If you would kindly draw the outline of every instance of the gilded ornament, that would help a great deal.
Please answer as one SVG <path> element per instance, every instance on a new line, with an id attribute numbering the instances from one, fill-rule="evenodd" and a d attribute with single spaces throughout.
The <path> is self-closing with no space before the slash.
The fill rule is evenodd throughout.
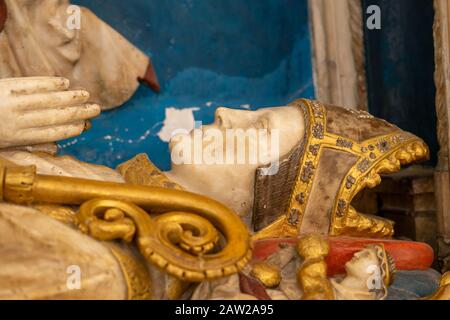
<path id="1" fill-rule="evenodd" d="M 349 176 L 347 177 L 347 181 L 346 185 L 347 189 L 351 189 L 356 182 L 356 180 L 353 176 Z"/>
<path id="2" fill-rule="evenodd" d="M 338 202 L 337 214 L 339 217 L 343 217 L 345 212 L 344 213 L 347 204 L 344 200 L 340 199 Z"/>
<path id="3" fill-rule="evenodd" d="M 350 204 L 359 191 L 367 187 L 372 188 L 378 185 L 381 181 L 380 174 L 397 172 L 402 165 L 425 159 L 429 156 L 429 151 L 424 142 L 408 132 L 401 132 L 395 131 L 391 134 L 383 135 L 360 142 L 331 133 L 327 132 L 327 109 L 320 102 L 303 99 L 292 105 L 301 108 L 307 122 L 307 132 L 304 144 L 304 150 L 309 150 L 301 156 L 297 177 L 293 187 L 285 215 L 286 219 L 279 218 L 271 225 L 262 230 L 255 237 L 261 239 L 265 236 L 284 237 L 286 230 L 291 230 L 289 226 L 284 226 L 283 223 L 290 225 L 295 222 L 299 233 L 301 228 L 304 216 L 315 179 L 321 153 L 327 149 L 343 151 L 354 156 L 358 159 L 353 167 L 347 173 L 337 194 L 334 206 L 332 210 L 329 235 L 349 235 L 365 237 L 384 238 L 393 237 L 393 222 L 379 217 L 371 217 L 357 212 Z M 370 114 L 354 111 L 350 111 L 365 119 L 374 119 Z M 298 195 L 302 195 L 300 202 Z"/>
<path id="4" fill-rule="evenodd" d="M 429 297 L 428 297 L 423 300 L 443 300 L 450 301 L 450 272 L 446 272 L 442 277 L 440 283 L 439 288 L 434 294 Z"/>
<path id="5" fill-rule="evenodd" d="M 320 150 L 320 145 L 318 144 L 314 145 L 311 145 L 309 148 L 310 152 L 315 156 L 317 156 Z"/>
<path id="6" fill-rule="evenodd" d="M 313 134 L 316 139 L 323 139 L 324 137 L 324 129 L 323 125 L 318 123 L 319 124 L 315 124 L 313 128 Z"/>
<path id="7" fill-rule="evenodd" d="M 303 204 L 305 203 L 305 199 L 306 197 L 305 193 L 301 193 L 297 195 L 296 198 L 296 199 L 299 204 Z"/>
<path id="8" fill-rule="evenodd" d="M 339 138 L 338 138 L 336 142 L 336 145 L 339 147 L 346 148 L 350 149 L 353 148 L 353 142 L 350 141 L 345 139 Z"/>
<path id="9" fill-rule="evenodd" d="M 310 161 L 305 164 L 301 177 L 301 178 L 303 182 L 309 182 L 310 180 L 313 176 L 315 168 L 313 162 Z"/>
<path id="10" fill-rule="evenodd" d="M 371 164 L 370 160 L 366 159 L 363 159 L 358 165 L 358 169 L 361 173 L 365 173 L 369 168 Z"/>
<path id="11" fill-rule="evenodd" d="M 298 209 L 292 209 L 289 218 L 289 222 L 290 224 L 296 226 L 298 222 L 299 216 L 300 213 Z"/>
<path id="12" fill-rule="evenodd" d="M 265 287 L 270 288 L 275 288 L 280 284 L 281 280 L 281 270 L 277 267 L 265 262 L 259 262 L 252 265 L 251 275 L 260 281 Z"/>
<path id="13" fill-rule="evenodd" d="M 389 143 L 386 141 L 383 140 L 381 141 L 377 144 L 377 146 L 380 152 L 384 153 L 388 151 L 389 151 Z"/>
<path id="14" fill-rule="evenodd" d="M 302 300 L 331 300 L 335 299 L 332 286 L 327 277 L 327 265 L 325 259 L 328 256 L 329 250 L 328 242 L 319 235 L 312 234 L 300 237 L 300 238 L 297 244 L 297 252 L 304 260 L 303 262 L 297 271 L 297 282 L 303 292 Z"/>
<path id="15" fill-rule="evenodd" d="M 389 286 L 392 284 L 395 277 L 396 269 L 394 261 L 382 244 L 378 244 L 370 245 L 356 254 L 346 265 L 347 274 L 344 278 L 340 277 L 338 279 L 328 278 L 328 270 L 326 259 L 329 253 L 329 247 L 327 239 L 315 234 L 300 236 L 297 246 L 297 253 L 304 259 L 297 271 L 297 282 L 303 293 L 302 300 L 338 300 L 353 299 L 351 300 L 367 299 L 382 300 L 386 298 Z M 380 278 L 383 280 L 379 287 L 372 289 L 368 287 L 368 274 L 366 268 L 368 263 L 379 266 Z M 370 262 L 364 260 L 368 258 Z"/>
<path id="16" fill-rule="evenodd" d="M 2 189 L 4 201 L 20 204 L 40 203 L 74 205 L 81 205 L 77 220 L 80 229 L 96 239 L 106 241 L 119 239 L 136 243 L 142 255 L 150 262 L 165 272 L 182 280 L 195 282 L 223 277 L 238 272 L 248 263 L 252 255 L 249 234 L 245 226 L 236 214 L 214 200 L 198 195 L 183 191 L 144 186 L 97 181 L 74 178 L 37 175 L 35 167 L 8 167 L 0 166 L 0 171 L 4 178 Z M 219 232 L 225 240 L 223 247 L 217 246 Z"/>
<path id="17" fill-rule="evenodd" d="M 52 218 L 71 226 L 77 226 L 76 210 L 70 207 L 56 205 L 40 204 L 32 206 L 36 209 Z"/>
<path id="18" fill-rule="evenodd" d="M 152 300 L 152 281 L 144 261 L 140 261 L 139 257 L 134 257 L 131 253 L 121 249 L 118 245 L 110 244 L 110 249 L 114 256 L 118 261 L 124 276 L 127 286 L 127 300 Z"/>

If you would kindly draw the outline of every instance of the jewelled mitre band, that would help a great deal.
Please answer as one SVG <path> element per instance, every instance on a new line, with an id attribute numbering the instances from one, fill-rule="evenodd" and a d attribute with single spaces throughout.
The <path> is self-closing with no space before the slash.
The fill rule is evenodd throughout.
<path id="1" fill-rule="evenodd" d="M 279 172 L 274 176 L 265 176 L 262 169 L 257 170 L 255 182 L 255 198 L 253 220 L 254 229 L 259 232 L 254 238 L 285 237 L 314 232 L 319 234 L 379 237 L 391 237 L 393 233 L 393 222 L 387 220 L 358 213 L 351 205 L 352 199 L 365 187 L 374 187 L 381 182 L 380 175 L 400 171 L 400 166 L 428 158 L 429 153 L 428 148 L 421 139 L 383 120 L 375 118 L 366 112 L 324 105 L 316 101 L 301 99 L 290 104 L 301 109 L 305 118 L 305 137 L 280 163 Z"/>

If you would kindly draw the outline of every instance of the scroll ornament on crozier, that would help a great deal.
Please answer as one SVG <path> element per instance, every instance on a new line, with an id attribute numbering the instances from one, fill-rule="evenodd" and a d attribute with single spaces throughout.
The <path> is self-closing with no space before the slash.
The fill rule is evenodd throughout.
<path id="1" fill-rule="evenodd" d="M 236 273 L 248 263 L 252 254 L 249 233 L 237 215 L 221 204 L 211 199 L 184 191 L 73 178 L 38 175 L 35 167 L 10 167 L 0 166 L 0 201 L 29 205 L 39 203 L 74 205 L 81 205 L 77 218 L 79 227 L 84 232 L 101 241 L 122 240 L 129 243 L 135 241 L 140 252 L 147 260 L 165 272 L 181 280 L 195 282 L 223 277 Z M 223 236 L 224 244 L 219 246 L 219 240 Z"/>
<path id="2" fill-rule="evenodd" d="M 257 170 L 255 182 L 255 199 L 253 219 L 253 226 L 257 233 L 255 239 L 288 237 L 315 232 L 324 235 L 337 236 L 341 235 L 374 238 L 389 238 L 394 234 L 393 222 L 388 220 L 359 213 L 351 204 L 354 197 L 365 188 L 373 188 L 381 182 L 381 175 L 399 171 L 401 166 L 427 159 L 429 155 L 428 147 L 421 139 L 383 120 L 375 118 L 366 112 L 324 105 L 316 101 L 303 99 L 294 102 L 290 105 L 301 109 L 305 117 L 306 129 L 305 136 L 302 142 L 280 161 L 278 174 L 271 176 L 265 175 L 267 168 L 261 168 Z"/>

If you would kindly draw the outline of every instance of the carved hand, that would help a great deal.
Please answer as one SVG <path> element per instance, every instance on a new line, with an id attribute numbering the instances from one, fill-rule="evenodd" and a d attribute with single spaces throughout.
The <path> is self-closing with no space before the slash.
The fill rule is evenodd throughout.
<path id="1" fill-rule="evenodd" d="M 89 93 L 84 90 L 69 90 L 69 81 L 63 78 L 53 77 L 29 77 L 27 78 L 0 79 L 0 148 L 40 144 L 57 141 L 76 136 L 82 133 L 86 125 L 86 120 L 98 116 L 101 108 L 95 104 L 87 104 Z"/>

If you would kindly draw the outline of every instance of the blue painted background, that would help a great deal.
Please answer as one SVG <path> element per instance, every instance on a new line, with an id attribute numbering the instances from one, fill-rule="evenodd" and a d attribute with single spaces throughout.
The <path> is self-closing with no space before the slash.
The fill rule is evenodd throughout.
<path id="1" fill-rule="evenodd" d="M 312 64 L 306 0 L 172 0 L 160 1 L 138 0 L 79 0 L 71 2 L 88 7 L 146 53 L 151 56 L 162 87 L 162 94 L 156 95 L 146 87 L 141 86 L 133 98 L 121 108 L 104 113 L 93 121 L 93 129 L 79 137 L 60 143 L 61 154 L 70 154 L 84 161 L 107 165 L 113 167 L 141 152 L 146 152 L 154 163 L 163 169 L 168 169 L 170 157 L 167 144 L 160 140 L 157 134 L 161 129 L 167 107 L 185 108 L 198 107 L 199 111 L 194 112 L 195 119 L 206 123 L 212 121 L 216 106 L 249 107 L 253 109 L 263 106 L 281 105 L 301 97 L 312 98 L 314 94 L 312 75 Z"/>

